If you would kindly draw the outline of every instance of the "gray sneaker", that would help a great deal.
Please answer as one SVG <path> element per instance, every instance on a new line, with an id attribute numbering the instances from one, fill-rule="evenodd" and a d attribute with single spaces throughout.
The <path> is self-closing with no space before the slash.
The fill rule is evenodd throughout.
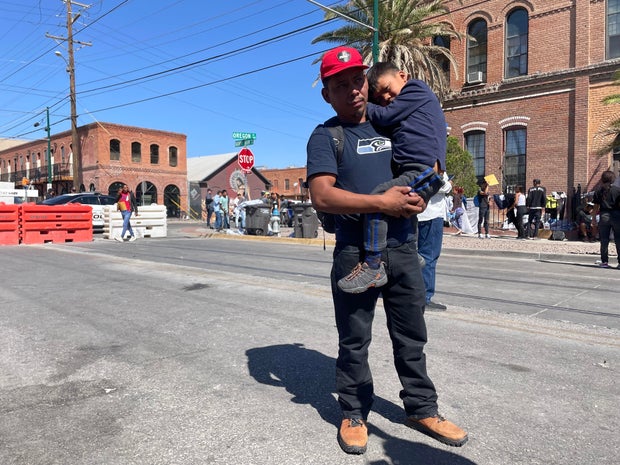
<path id="1" fill-rule="evenodd" d="M 351 272 L 351 273 L 338 281 L 338 286 L 343 292 L 356 294 L 357 293 L 361 293 L 372 287 L 380 287 L 385 285 L 388 281 L 383 261 L 378 269 L 373 269 L 368 266 L 367 263 L 363 262 L 358 264 Z"/>

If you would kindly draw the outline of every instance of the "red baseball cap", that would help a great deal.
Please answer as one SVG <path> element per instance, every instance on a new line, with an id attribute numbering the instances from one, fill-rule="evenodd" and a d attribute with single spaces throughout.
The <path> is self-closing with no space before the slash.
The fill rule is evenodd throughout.
<path id="1" fill-rule="evenodd" d="M 323 56 L 320 69 L 321 80 L 350 68 L 357 68 L 366 69 L 370 66 L 365 65 L 362 57 L 358 50 L 350 47 L 343 46 L 327 51 Z"/>

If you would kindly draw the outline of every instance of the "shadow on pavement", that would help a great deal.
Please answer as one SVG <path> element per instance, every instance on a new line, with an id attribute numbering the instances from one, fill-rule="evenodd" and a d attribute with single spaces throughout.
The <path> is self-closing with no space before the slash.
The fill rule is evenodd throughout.
<path id="1" fill-rule="evenodd" d="M 250 349 L 246 351 L 249 373 L 257 381 L 264 384 L 283 388 L 293 396 L 292 402 L 310 405 L 315 408 L 323 420 L 337 428 L 341 419 L 340 408 L 333 394 L 335 390 L 335 359 L 314 350 L 307 349 L 301 344 L 283 344 Z M 394 463 L 423 463 L 459 465 L 475 465 L 475 463 L 456 454 L 426 445 L 393 437 L 369 422 L 369 433 L 382 439 L 385 455 L 391 460 L 368 462 L 374 465 L 388 465 Z M 405 417 L 404 409 L 385 399 L 375 396 L 372 410 L 393 423 L 402 424 Z"/>

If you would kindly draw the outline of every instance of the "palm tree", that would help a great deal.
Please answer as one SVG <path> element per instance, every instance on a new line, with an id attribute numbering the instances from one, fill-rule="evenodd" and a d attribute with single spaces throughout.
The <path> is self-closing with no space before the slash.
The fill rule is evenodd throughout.
<path id="1" fill-rule="evenodd" d="M 614 136 L 611 140 L 602 146 L 598 151 L 598 156 L 603 156 L 607 155 L 612 151 L 616 151 L 620 149 L 620 118 L 617 118 L 610 123 L 605 129 L 601 131 L 599 135 L 606 138 Z M 620 103 L 620 94 L 612 94 L 601 100 L 603 104 L 607 105 Z M 614 77 L 613 86 L 620 86 L 620 70 L 615 72 Z"/>
<path id="2" fill-rule="evenodd" d="M 378 8 L 379 14 L 379 57 L 379 61 L 392 61 L 400 68 L 409 73 L 410 77 L 425 80 L 442 101 L 450 94 L 448 76 L 442 67 L 442 62 L 450 62 L 455 68 L 456 64 L 448 48 L 436 44 L 435 39 L 461 39 L 462 35 L 456 31 L 452 25 L 445 20 L 433 21 L 433 18 L 445 16 L 447 12 L 442 0 L 379 0 Z M 372 64 L 373 31 L 352 21 L 333 31 L 325 33 L 315 38 L 311 43 L 324 42 L 340 45 L 346 44 L 359 49 L 362 53 L 367 64 Z M 369 26 L 373 24 L 374 0 L 350 0 L 345 5 L 332 7 L 336 11 Z M 326 21 L 340 16 L 328 10 L 325 14 Z"/>

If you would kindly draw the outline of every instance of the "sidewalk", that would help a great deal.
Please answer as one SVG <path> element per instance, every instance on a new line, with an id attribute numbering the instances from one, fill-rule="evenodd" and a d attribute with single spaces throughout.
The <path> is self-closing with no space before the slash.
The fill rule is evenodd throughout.
<path id="1" fill-rule="evenodd" d="M 579 241 L 554 241 L 546 239 L 522 240 L 517 240 L 514 232 L 510 231 L 496 230 L 491 231 L 491 239 L 479 239 L 476 234 L 468 234 L 456 235 L 454 228 L 444 228 L 443 254 L 486 255 L 510 254 L 517 258 L 527 258 L 543 260 L 566 261 L 594 264 L 600 257 L 600 243 L 587 243 Z M 281 228 L 280 236 L 260 236 L 242 235 L 233 230 L 219 232 L 207 228 L 202 222 L 170 220 L 173 222 L 186 224 L 178 230 L 183 234 L 193 237 L 211 237 L 252 240 L 273 241 L 289 241 L 300 244 L 325 245 L 332 248 L 334 244 L 334 234 L 324 233 L 320 227 L 317 238 L 293 238 L 294 228 Z M 612 266 L 616 265 L 616 253 L 615 246 L 612 240 L 609 246 L 610 259 Z"/>

